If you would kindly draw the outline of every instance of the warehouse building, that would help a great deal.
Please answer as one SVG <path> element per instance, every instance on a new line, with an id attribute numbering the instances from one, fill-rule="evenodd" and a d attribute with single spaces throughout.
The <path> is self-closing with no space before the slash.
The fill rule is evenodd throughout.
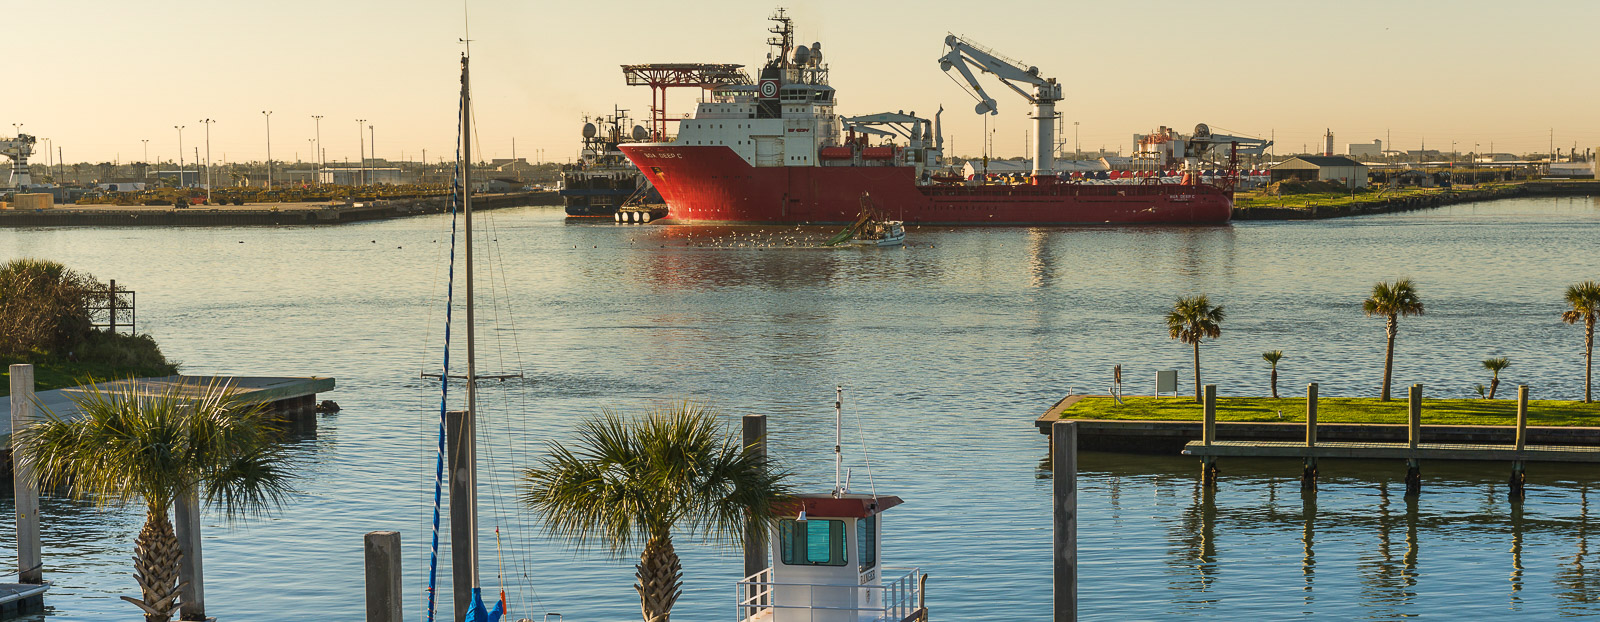
<path id="1" fill-rule="evenodd" d="M 1339 181 L 1351 189 L 1365 187 L 1368 182 L 1368 166 L 1344 156 L 1297 156 L 1286 160 L 1271 168 L 1271 181 L 1276 182 L 1292 179 L 1308 181 Z"/>

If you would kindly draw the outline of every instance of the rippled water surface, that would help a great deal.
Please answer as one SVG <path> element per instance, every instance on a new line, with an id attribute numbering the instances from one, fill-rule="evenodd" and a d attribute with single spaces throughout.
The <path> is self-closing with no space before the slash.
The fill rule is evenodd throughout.
<path id="1" fill-rule="evenodd" d="M 931 575 L 928 601 L 939 619 L 1045 619 L 1050 605 L 1050 482 L 1040 469 L 1047 447 L 1030 422 L 1067 391 L 1102 391 L 1118 363 L 1137 392 L 1160 369 L 1187 369 L 1189 350 L 1167 338 L 1160 318 L 1179 294 L 1207 293 L 1229 311 L 1222 338 L 1203 347 L 1206 375 L 1227 395 L 1265 392 L 1264 350 L 1283 349 L 1282 386 L 1321 382 L 1324 396 L 1374 394 L 1382 368 L 1383 325 L 1358 311 L 1373 281 L 1407 275 L 1417 281 L 1428 314 L 1402 320 L 1395 384 L 1424 383 L 1432 395 L 1469 396 L 1487 356 L 1510 357 L 1505 383 L 1533 385 L 1536 398 L 1581 396 L 1581 330 L 1558 322 L 1564 285 L 1600 275 L 1600 202 L 1583 198 L 1510 200 L 1411 213 L 1317 222 L 1242 223 L 1216 228 L 1076 228 L 912 229 L 903 250 L 827 250 L 783 246 L 826 231 L 569 224 L 555 208 L 522 208 L 487 213 L 480 226 L 489 254 L 481 309 L 483 372 L 522 371 L 527 379 L 485 386 L 484 584 L 493 590 L 502 573 L 519 617 L 555 610 L 570 620 L 637 620 L 630 563 L 542 537 L 516 505 L 509 479 L 551 440 L 571 440 L 574 422 L 605 407 L 628 409 L 680 398 L 715 401 L 728 415 L 770 414 L 774 450 L 813 490 L 831 487 L 832 386 L 846 386 L 847 450 L 855 487 L 904 497 L 883 527 L 886 564 L 923 566 Z M 448 217 L 324 227 L 0 230 L 0 257 L 49 257 L 138 290 L 138 322 L 192 373 L 336 376 L 341 414 L 320 416 L 316 435 L 291 441 L 302 474 L 292 503 L 270 518 L 237 523 L 206 514 L 204 560 L 209 611 L 225 620 L 360 619 L 363 610 L 361 533 L 399 529 L 407 549 L 407 616 L 420 620 L 438 387 L 418 372 L 437 367 Z M 1421 613 L 1454 618 L 1600 613 L 1600 554 L 1589 551 L 1598 470 L 1535 464 L 1526 505 L 1504 503 L 1505 465 L 1430 465 L 1422 501 L 1408 504 L 1395 464 L 1325 463 L 1323 492 L 1309 503 L 1298 492 L 1296 463 L 1230 461 L 1214 497 L 1197 492 L 1192 460 L 1090 453 L 1081 458 L 1080 595 L 1086 619 L 1198 617 L 1385 619 Z M 50 618 L 133 618 L 129 557 L 141 513 L 49 498 L 42 503 Z M 738 553 L 682 538 L 687 593 L 674 613 L 682 620 L 731 620 Z M 14 551 L 8 498 L 0 527 L 0 557 Z M 865 430 L 866 455 L 855 440 L 857 419 Z"/>

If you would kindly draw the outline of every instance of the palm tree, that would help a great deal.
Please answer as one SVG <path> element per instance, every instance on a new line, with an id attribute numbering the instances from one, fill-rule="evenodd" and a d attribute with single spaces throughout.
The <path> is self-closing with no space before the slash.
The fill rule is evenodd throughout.
<path id="1" fill-rule="evenodd" d="M 143 598 L 121 597 L 143 610 L 146 622 L 168 622 L 178 608 L 180 548 L 169 515 L 179 495 L 196 493 L 231 517 L 260 513 L 277 507 L 290 491 L 287 458 L 276 442 L 276 428 L 261 405 L 244 403 L 222 385 L 203 386 L 197 395 L 177 388 L 152 396 L 131 380 L 104 392 L 95 387 L 74 400 L 80 414 L 69 418 L 47 411 L 43 419 L 19 432 L 15 449 L 41 489 L 66 488 L 73 497 L 92 499 L 97 505 L 123 507 L 142 500 L 147 519 L 134 544 L 134 571 Z"/>
<path id="2" fill-rule="evenodd" d="M 546 529 L 584 549 L 598 542 L 619 558 L 637 548 L 636 585 L 644 622 L 669 622 L 672 607 L 682 593 L 681 566 L 671 540 L 676 530 L 735 545 L 741 542 L 748 523 L 767 529 L 779 519 L 778 506 L 792 496 L 787 473 L 773 468 L 764 457 L 718 424 L 716 412 L 707 407 L 686 402 L 666 408 L 653 408 L 642 416 L 626 417 L 609 410 L 579 425 L 579 443 L 572 449 L 552 441 L 541 465 L 524 471 L 522 502 L 543 514 Z"/>
<path id="3" fill-rule="evenodd" d="M 1277 385 L 1278 376 L 1277 369 L 1278 362 L 1283 358 L 1283 354 L 1281 350 L 1266 351 L 1262 354 L 1262 358 L 1271 364 L 1270 382 L 1271 386 L 1271 394 L 1274 399 L 1278 398 Z"/>
<path id="4" fill-rule="evenodd" d="M 1494 399 L 1499 382 L 1498 376 L 1499 372 L 1509 366 L 1509 359 L 1505 357 L 1488 358 L 1481 362 L 1483 367 L 1492 372 L 1493 376 L 1489 386 L 1487 399 Z"/>
<path id="5" fill-rule="evenodd" d="M 1193 346 L 1193 357 L 1196 397 L 1197 403 L 1202 401 L 1199 355 L 1199 346 L 1202 339 L 1208 337 L 1214 339 L 1220 337 L 1220 324 L 1225 318 L 1222 306 L 1212 306 L 1205 294 L 1178 299 L 1173 309 L 1166 317 L 1170 337 Z"/>
<path id="6" fill-rule="evenodd" d="M 1584 403 L 1592 402 L 1591 396 L 1592 358 L 1596 319 L 1600 314 L 1600 283 L 1593 281 L 1585 281 L 1568 287 L 1565 293 L 1565 298 L 1572 308 L 1563 312 L 1561 317 L 1563 321 L 1569 324 L 1576 324 L 1581 320 L 1585 327 L 1585 376 Z"/>
<path id="7" fill-rule="evenodd" d="M 1363 311 L 1368 316 L 1384 316 L 1387 320 L 1387 346 L 1380 401 L 1390 401 L 1390 395 L 1394 346 L 1398 328 L 1398 316 L 1423 315 L 1424 308 L 1415 291 L 1414 283 L 1409 279 L 1401 278 L 1392 283 L 1380 282 L 1374 285 L 1371 296 L 1363 301 Z"/>

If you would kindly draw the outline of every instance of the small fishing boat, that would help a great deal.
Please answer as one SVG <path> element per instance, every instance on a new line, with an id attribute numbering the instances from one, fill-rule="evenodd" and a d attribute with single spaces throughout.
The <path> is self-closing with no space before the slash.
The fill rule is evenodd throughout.
<path id="1" fill-rule="evenodd" d="M 855 221 L 823 244 L 827 246 L 897 246 L 904 244 L 905 234 L 903 221 L 887 219 L 880 210 L 875 208 L 868 193 L 863 193 L 861 200 L 861 212 Z"/>

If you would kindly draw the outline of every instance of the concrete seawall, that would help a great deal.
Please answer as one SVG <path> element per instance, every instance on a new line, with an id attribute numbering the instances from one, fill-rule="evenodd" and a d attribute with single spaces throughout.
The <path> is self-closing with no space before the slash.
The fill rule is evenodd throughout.
<path id="1" fill-rule="evenodd" d="M 1330 206 L 1233 208 L 1233 220 L 1295 220 L 1320 219 L 1421 210 L 1455 204 L 1525 196 L 1587 196 L 1600 195 L 1600 181 L 1533 181 L 1512 186 L 1481 190 L 1465 190 L 1427 196 L 1365 201 L 1349 204 Z"/>
<path id="2" fill-rule="evenodd" d="M 113 226 L 240 226 L 263 225 L 324 225 L 386 219 L 417 215 L 447 213 L 450 200 L 445 196 L 384 200 L 354 204 L 297 203 L 257 204 L 238 206 L 199 206 L 188 208 L 90 205 L 86 206 L 69 205 L 47 210 L 22 211 L 18 210 L 0 211 L 0 227 Z M 474 195 L 474 208 L 483 210 L 532 205 L 561 205 L 560 197 L 553 191 Z"/>

